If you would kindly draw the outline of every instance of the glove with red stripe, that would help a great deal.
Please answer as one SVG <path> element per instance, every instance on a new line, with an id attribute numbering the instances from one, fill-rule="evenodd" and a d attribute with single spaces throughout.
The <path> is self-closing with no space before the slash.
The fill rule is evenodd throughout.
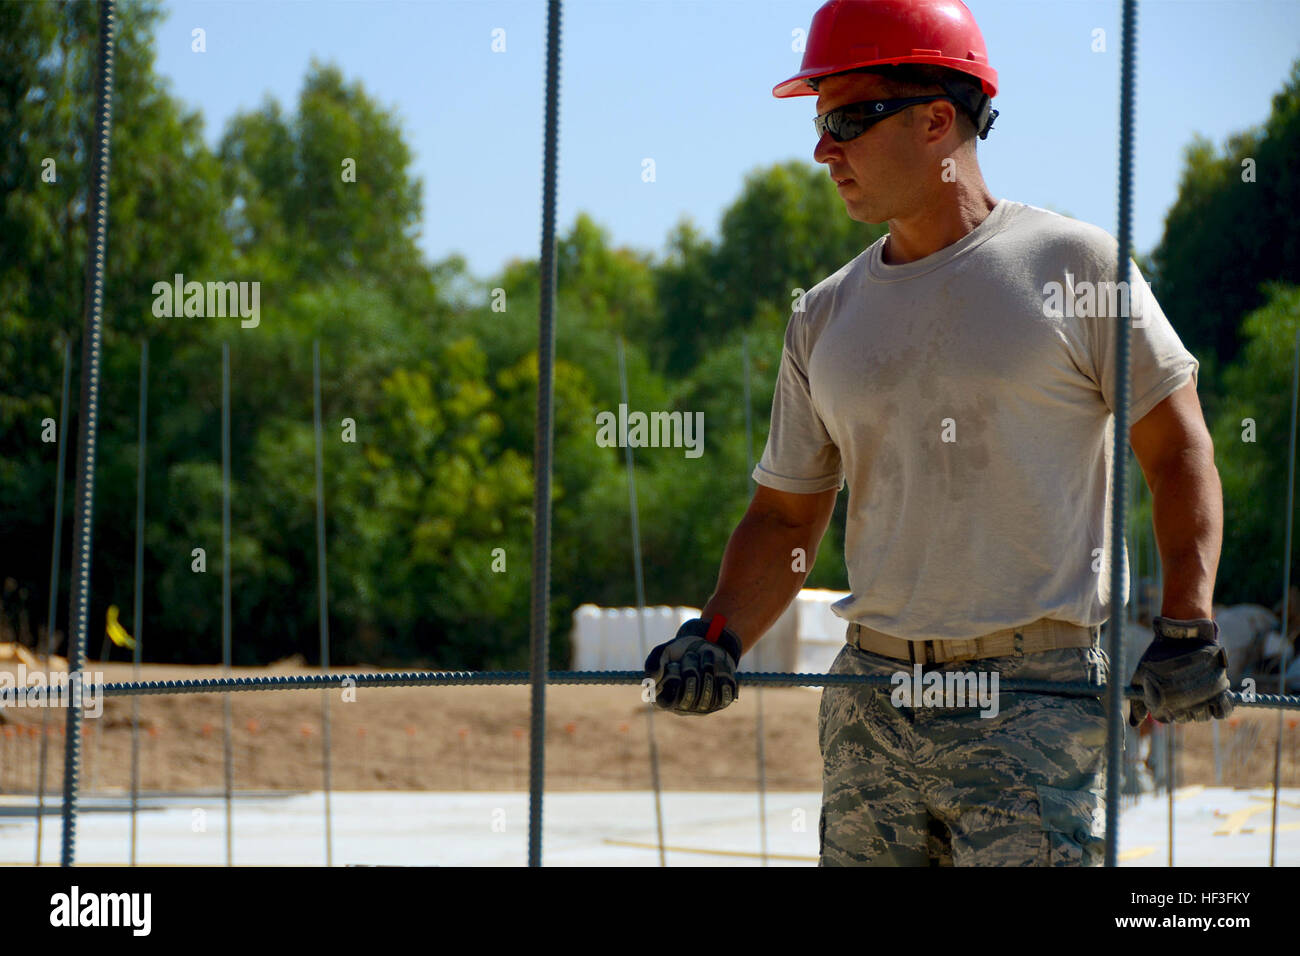
<path id="1" fill-rule="evenodd" d="M 655 681 L 654 702 L 659 708 L 685 715 L 701 715 L 724 709 L 739 697 L 735 671 L 743 650 L 739 637 L 725 627 L 725 618 L 716 615 L 709 621 L 693 619 L 683 624 L 673 639 L 654 648 L 647 657 L 645 664 L 646 677 Z"/>

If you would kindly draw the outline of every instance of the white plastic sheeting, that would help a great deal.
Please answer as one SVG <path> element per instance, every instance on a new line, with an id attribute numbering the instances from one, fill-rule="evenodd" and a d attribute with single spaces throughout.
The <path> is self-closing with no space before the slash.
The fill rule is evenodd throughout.
<path id="1" fill-rule="evenodd" d="M 830 607 L 836 601 L 847 596 L 847 592 L 803 588 L 778 621 L 740 663 L 741 672 L 762 671 L 812 673 L 826 673 L 844 642 L 846 622 L 832 613 Z M 645 651 L 641 650 L 636 608 L 604 608 L 585 603 L 574 611 L 572 638 L 572 668 L 578 670 L 640 670 L 650 649 L 672 638 L 681 624 L 702 614 L 699 608 L 658 606 L 645 608 L 644 615 Z"/>
<path id="2" fill-rule="evenodd" d="M 1279 619 L 1263 606 L 1251 604 L 1243 604 L 1229 607 L 1218 606 L 1214 607 L 1214 616 L 1219 626 L 1219 639 L 1228 656 L 1228 674 L 1230 682 L 1235 686 L 1239 686 L 1243 677 L 1255 670 L 1265 655 L 1265 639 L 1270 632 L 1277 632 Z"/>
<path id="3" fill-rule="evenodd" d="M 573 612 L 572 668 L 576 670 L 640 670 L 650 649 L 672 638 L 682 623 L 700 615 L 697 608 L 657 606 L 644 608 L 644 652 L 641 647 L 636 608 L 604 608 L 584 603 Z"/>
<path id="4" fill-rule="evenodd" d="M 772 642 L 775 660 L 756 670 L 788 671 L 798 673 L 826 673 L 845 642 L 847 622 L 830 611 L 832 604 L 847 596 L 849 592 L 820 589 L 803 589 L 756 649 L 762 653 L 764 643 Z"/>

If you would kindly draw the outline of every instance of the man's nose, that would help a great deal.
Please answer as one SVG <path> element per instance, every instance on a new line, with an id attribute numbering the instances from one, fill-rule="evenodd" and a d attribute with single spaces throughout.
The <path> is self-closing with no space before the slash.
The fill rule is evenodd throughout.
<path id="1" fill-rule="evenodd" d="M 814 149 L 813 156 L 814 160 L 819 163 L 827 163 L 843 154 L 839 144 L 831 136 L 828 131 L 822 135 Z"/>

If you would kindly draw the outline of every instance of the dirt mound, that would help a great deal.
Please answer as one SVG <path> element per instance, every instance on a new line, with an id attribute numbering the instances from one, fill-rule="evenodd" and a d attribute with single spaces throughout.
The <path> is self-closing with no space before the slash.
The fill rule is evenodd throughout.
<path id="1" fill-rule="evenodd" d="M 355 688 L 355 700 L 345 703 L 341 689 L 231 693 L 235 787 L 241 790 L 318 789 L 323 785 L 322 705 L 329 707 L 332 787 L 351 790 L 519 790 L 528 786 L 529 687 Z M 546 787 L 551 790 L 645 789 L 650 786 L 646 713 L 636 686 L 552 686 L 547 689 Z M 223 787 L 222 694 L 139 696 L 141 788 L 147 791 L 218 791 Z M 760 694 L 752 687 L 730 708 L 705 720 L 655 714 L 663 788 L 674 790 L 749 790 L 757 785 L 755 718 Z M 821 763 L 815 734 L 820 692 L 801 688 L 763 690 L 767 785 L 774 790 L 820 790 Z M 126 790 L 130 786 L 132 698 L 104 699 L 102 717 L 84 720 L 83 785 L 93 791 Z M 1227 785 L 1260 786 L 1271 783 L 1275 712 L 1243 709 L 1220 726 L 1221 759 Z M 32 792 L 37 773 L 42 711 L 11 708 L 0 738 L 0 790 Z M 1180 784 L 1215 783 L 1211 725 L 1197 724 L 1179 728 Z M 64 710 L 51 710 L 46 728 L 51 743 L 46 790 L 61 788 Z M 1287 714 L 1283 731 L 1283 785 L 1300 784 L 1296 761 L 1299 715 Z M 221 667 L 143 666 L 145 681 L 221 677 Z M 300 661 L 288 659 L 264 668 L 235 668 L 235 677 L 306 672 Z M 130 664 L 95 665 L 107 681 L 131 680 Z"/>

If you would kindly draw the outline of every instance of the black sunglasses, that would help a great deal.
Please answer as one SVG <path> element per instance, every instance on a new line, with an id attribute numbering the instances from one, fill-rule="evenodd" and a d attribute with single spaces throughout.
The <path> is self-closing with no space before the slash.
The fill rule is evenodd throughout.
<path id="1" fill-rule="evenodd" d="M 957 106 L 962 106 L 952 96 L 942 94 L 906 98 L 862 101 L 844 105 L 815 117 L 814 122 L 818 139 L 828 131 L 835 142 L 845 142 L 860 136 L 876 123 L 903 110 L 912 105 L 940 100 L 947 100 Z"/>

